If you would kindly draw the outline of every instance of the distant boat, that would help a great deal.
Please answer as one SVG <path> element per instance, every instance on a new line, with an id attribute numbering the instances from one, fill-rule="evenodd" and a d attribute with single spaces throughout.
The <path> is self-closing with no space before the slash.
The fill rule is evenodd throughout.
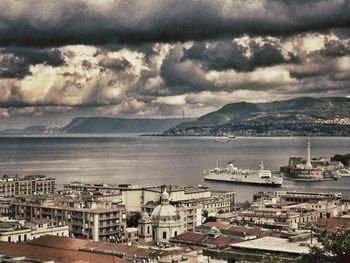
<path id="1" fill-rule="evenodd" d="M 217 139 L 214 141 L 219 142 L 230 142 L 231 140 L 232 139 L 237 138 L 233 135 L 225 135 L 227 136 L 223 136 L 219 138 L 215 138 Z"/>
<path id="2" fill-rule="evenodd" d="M 270 170 L 264 170 L 264 166 L 262 161 L 259 170 L 241 169 L 237 168 L 231 163 L 228 164 L 226 168 L 221 168 L 217 167 L 208 171 L 208 172 L 204 171 L 204 180 L 226 181 L 234 183 L 256 184 L 263 185 L 267 185 L 279 187 L 283 184 L 283 177 L 273 176 L 272 175 Z"/>
<path id="3" fill-rule="evenodd" d="M 225 143 L 230 142 L 230 139 L 227 137 L 221 137 L 223 138 L 218 138 L 214 141 L 216 142 Z"/>

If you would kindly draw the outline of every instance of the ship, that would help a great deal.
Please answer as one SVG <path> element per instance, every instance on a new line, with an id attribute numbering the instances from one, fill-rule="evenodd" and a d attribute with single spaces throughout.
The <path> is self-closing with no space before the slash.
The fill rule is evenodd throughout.
<path id="1" fill-rule="evenodd" d="M 226 168 L 219 168 L 217 163 L 217 167 L 208 171 L 208 172 L 204 171 L 204 180 L 225 181 L 235 183 L 254 184 L 261 185 L 265 185 L 278 187 L 282 186 L 283 181 L 283 177 L 277 176 L 273 176 L 270 170 L 266 170 L 264 167 L 263 161 L 261 161 L 260 168 L 259 170 L 244 169 L 240 169 L 234 166 L 232 162 L 227 164 Z"/>

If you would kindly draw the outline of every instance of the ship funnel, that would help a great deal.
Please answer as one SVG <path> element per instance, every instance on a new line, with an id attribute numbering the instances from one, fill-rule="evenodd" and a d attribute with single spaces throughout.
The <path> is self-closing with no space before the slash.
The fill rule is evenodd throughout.
<path id="1" fill-rule="evenodd" d="M 260 165 L 260 170 L 264 170 L 264 164 L 262 159 Z"/>

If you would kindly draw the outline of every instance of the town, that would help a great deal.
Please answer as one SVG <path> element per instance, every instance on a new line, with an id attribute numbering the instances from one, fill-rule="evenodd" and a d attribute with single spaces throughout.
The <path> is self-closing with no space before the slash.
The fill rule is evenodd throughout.
<path id="1" fill-rule="evenodd" d="M 96 262 L 260 262 L 269 257 L 284 262 L 300 259 L 309 253 L 312 246 L 321 246 L 316 236 L 320 233 L 336 233 L 350 226 L 350 201 L 340 193 L 323 193 L 284 191 L 266 191 L 254 193 L 251 203 L 237 204 L 235 192 L 217 191 L 205 186 L 177 186 L 173 185 L 143 186 L 124 184 L 115 185 L 105 184 L 89 184 L 81 182 L 71 182 L 58 189 L 55 179 L 42 176 L 33 176 L 19 177 L 3 176 L 0 181 L 0 254 L 17 262 L 26 262 L 30 259 L 40 262 L 77 262 L 84 259 Z"/>

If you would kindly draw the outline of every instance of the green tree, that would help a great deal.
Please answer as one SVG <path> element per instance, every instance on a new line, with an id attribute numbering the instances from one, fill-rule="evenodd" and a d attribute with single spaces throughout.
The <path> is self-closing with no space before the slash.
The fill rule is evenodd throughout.
<path id="1" fill-rule="evenodd" d="M 346 263 L 350 262 L 350 229 L 341 228 L 340 230 L 335 233 L 328 233 L 324 232 L 320 234 L 317 238 L 321 245 L 315 245 L 310 247 L 310 254 L 305 255 L 301 258 L 301 262 L 314 263 L 326 263 L 326 262 Z"/>

